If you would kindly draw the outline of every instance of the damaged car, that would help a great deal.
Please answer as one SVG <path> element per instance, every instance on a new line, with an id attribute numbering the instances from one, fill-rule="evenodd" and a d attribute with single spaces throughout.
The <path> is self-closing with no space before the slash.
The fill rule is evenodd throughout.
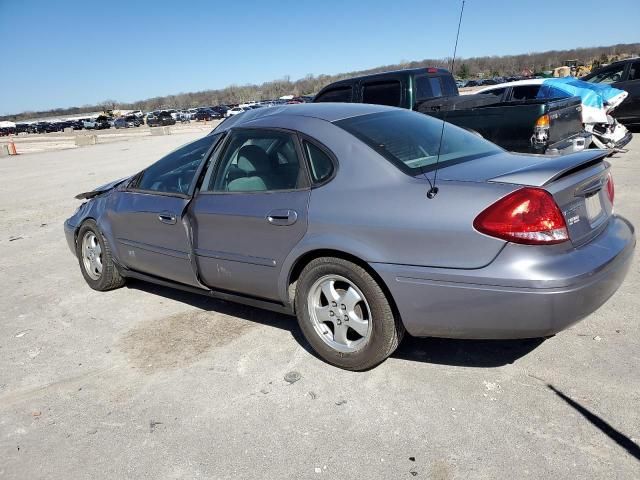
<path id="1" fill-rule="evenodd" d="M 535 99 L 543 99 L 580 97 L 582 102 L 582 121 L 586 131 L 592 135 L 591 139 L 594 147 L 612 149 L 620 151 L 632 140 L 632 133 L 622 124 L 612 116 L 613 112 L 628 97 L 628 92 L 605 85 L 601 85 L 587 82 L 570 77 L 562 78 L 535 79 L 518 81 L 479 90 L 475 95 L 492 95 L 498 97 L 501 102 L 520 102 Z"/>
<path id="2" fill-rule="evenodd" d="M 506 339 L 551 336 L 589 315 L 614 295 L 629 269 L 636 241 L 633 226 L 614 211 L 614 185 L 605 149 L 552 157 L 510 153 L 473 133 L 429 116 L 403 109 L 369 104 L 324 103 L 292 105 L 252 110 L 224 121 L 210 134 L 176 150 L 134 175 L 77 196 L 84 201 L 64 225 L 66 240 L 89 287 L 101 292 L 123 286 L 128 279 L 137 279 L 297 316 L 300 328 L 311 346 L 324 361 L 348 370 L 363 370 L 374 367 L 394 352 L 404 334 L 453 338 Z"/>

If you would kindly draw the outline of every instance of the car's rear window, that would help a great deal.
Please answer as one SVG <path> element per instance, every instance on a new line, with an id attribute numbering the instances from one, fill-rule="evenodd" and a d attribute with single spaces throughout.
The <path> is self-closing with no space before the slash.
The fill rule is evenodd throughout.
<path id="1" fill-rule="evenodd" d="M 499 147 L 475 134 L 448 123 L 443 124 L 441 120 L 418 113 L 403 110 L 363 115 L 338 121 L 334 123 L 358 138 L 406 173 L 413 175 L 434 170 L 440 148 L 439 166 L 443 167 L 502 152 Z"/>
<path id="2" fill-rule="evenodd" d="M 446 96 L 457 95 L 457 88 L 451 76 L 449 75 L 428 75 L 415 75 L 415 93 L 416 101 L 418 102 L 437 97 Z"/>

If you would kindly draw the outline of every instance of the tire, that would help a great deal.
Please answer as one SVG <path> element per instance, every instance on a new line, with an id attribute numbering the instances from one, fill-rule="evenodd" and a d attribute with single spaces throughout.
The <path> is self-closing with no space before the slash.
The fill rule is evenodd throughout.
<path id="1" fill-rule="evenodd" d="M 305 337 L 319 356 L 328 363 L 347 370 L 360 371 L 369 369 L 381 363 L 393 353 L 399 344 L 404 334 L 404 327 L 383 290 L 373 277 L 362 267 L 343 259 L 331 257 L 322 257 L 313 260 L 303 269 L 297 282 L 295 298 L 295 309 L 300 327 Z M 336 301 L 331 301 L 325 292 L 332 296 Z"/>
<path id="2" fill-rule="evenodd" d="M 121 287 L 125 284 L 125 280 L 118 271 L 114 263 L 110 248 L 107 241 L 101 233 L 95 221 L 91 220 L 87 220 L 81 226 L 78 233 L 76 245 L 76 253 L 82 274 L 88 285 L 93 289 L 99 291 L 107 291 Z M 94 263 L 87 259 L 83 253 L 85 246 L 85 238 L 88 244 L 92 244 Z M 100 268 L 96 268 L 99 264 Z"/>

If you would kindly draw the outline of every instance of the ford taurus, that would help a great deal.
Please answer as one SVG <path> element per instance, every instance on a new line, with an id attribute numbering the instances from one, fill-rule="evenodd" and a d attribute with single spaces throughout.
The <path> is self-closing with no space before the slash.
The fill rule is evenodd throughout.
<path id="1" fill-rule="evenodd" d="M 296 315 L 302 332 L 315 351 L 327 362 L 346 369 L 363 370 L 379 364 L 394 351 L 406 330 L 410 335 L 484 339 L 529 338 L 551 336 L 595 311 L 617 290 L 626 275 L 635 245 L 634 229 L 628 221 L 614 213 L 614 186 L 606 151 L 592 150 L 559 157 L 512 154 L 465 130 L 418 113 L 377 105 L 320 103 L 257 109 L 229 118 L 208 135 L 178 149 L 137 174 L 77 196 L 85 201 L 65 223 L 67 241 L 90 288 L 102 291 L 122 286 L 130 277 Z"/>

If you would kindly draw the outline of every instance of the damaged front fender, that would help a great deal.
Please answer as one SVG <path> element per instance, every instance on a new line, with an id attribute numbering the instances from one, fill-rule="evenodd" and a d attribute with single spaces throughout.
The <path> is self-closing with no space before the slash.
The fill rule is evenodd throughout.
<path id="1" fill-rule="evenodd" d="M 120 185 L 132 177 L 125 177 L 98 187 L 91 191 L 81 193 L 73 197 L 80 200 L 85 199 L 90 199 L 107 192 Z"/>

